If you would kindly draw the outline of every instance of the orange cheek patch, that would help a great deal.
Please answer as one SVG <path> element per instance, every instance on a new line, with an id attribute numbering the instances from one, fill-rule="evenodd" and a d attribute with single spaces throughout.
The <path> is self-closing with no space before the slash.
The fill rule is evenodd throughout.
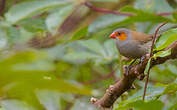
<path id="1" fill-rule="evenodd" d="M 123 41 L 127 39 L 127 35 L 124 33 L 122 33 L 119 37 L 120 41 Z"/>

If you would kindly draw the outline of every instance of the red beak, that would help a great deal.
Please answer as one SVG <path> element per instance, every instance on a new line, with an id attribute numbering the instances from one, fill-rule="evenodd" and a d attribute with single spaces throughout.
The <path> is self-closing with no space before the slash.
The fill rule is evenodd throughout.
<path id="1" fill-rule="evenodd" d="M 117 37 L 115 33 L 113 32 L 109 37 L 113 39 L 117 39 L 115 38 Z"/>

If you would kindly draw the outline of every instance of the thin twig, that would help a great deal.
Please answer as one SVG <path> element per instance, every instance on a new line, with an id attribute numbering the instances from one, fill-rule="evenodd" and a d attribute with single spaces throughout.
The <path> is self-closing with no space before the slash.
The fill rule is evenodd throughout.
<path id="1" fill-rule="evenodd" d="M 158 16 L 166 16 L 171 15 L 175 12 L 160 12 L 162 13 L 157 13 Z"/>
<path id="2" fill-rule="evenodd" d="M 84 4 L 84 5 L 93 10 L 97 12 L 111 14 L 123 16 L 134 16 L 134 14 L 133 13 L 129 13 L 116 11 L 106 9 L 100 8 L 98 8 L 94 6 L 89 2 L 85 1 Z M 160 12 L 162 13 L 158 13 L 155 15 L 162 16 L 166 16 L 171 15 L 175 12 Z"/>
<path id="3" fill-rule="evenodd" d="M 97 12 L 105 13 L 118 15 L 125 16 L 134 16 L 134 14 L 130 13 L 126 13 L 122 12 L 114 11 L 106 9 L 94 7 L 91 3 L 87 2 L 84 2 L 84 5 L 93 10 Z"/>
<path id="4" fill-rule="evenodd" d="M 166 24 L 167 23 L 163 23 L 159 25 L 156 30 L 153 38 L 150 52 L 150 56 L 149 61 L 150 59 L 150 65 L 152 61 L 151 59 L 153 55 L 153 50 L 155 43 L 156 39 L 158 35 L 157 35 L 160 28 Z M 143 101 L 145 99 L 146 91 L 149 78 L 150 71 L 150 67 L 149 66 L 147 73 L 147 77 L 145 83 L 144 91 L 143 96 Z"/>

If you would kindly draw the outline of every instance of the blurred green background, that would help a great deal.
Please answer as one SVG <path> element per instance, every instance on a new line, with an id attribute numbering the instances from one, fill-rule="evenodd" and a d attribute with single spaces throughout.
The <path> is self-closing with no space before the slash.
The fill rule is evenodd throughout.
<path id="1" fill-rule="evenodd" d="M 132 13 L 136 16 L 122 16 L 96 12 L 90 9 L 83 4 L 84 0 L 0 0 L 0 85 L 0 110 L 99 110 L 90 104 L 90 98 L 93 96 L 98 98 L 102 96 L 110 85 L 121 79 L 122 75 L 122 66 L 129 63 L 121 60 L 122 58 L 117 51 L 113 40 L 108 37 L 114 29 L 121 27 L 129 28 L 136 31 L 153 34 L 159 23 L 168 22 L 168 24 L 161 29 L 161 33 L 164 30 L 171 29 L 165 32 L 157 43 L 156 48 L 158 50 L 167 46 L 177 39 L 177 28 L 170 29 L 171 28 L 177 25 L 177 0 L 88 0 L 93 6 L 105 9 L 124 12 Z M 144 80 L 142 81 L 136 80 L 134 84 L 136 88 L 125 93 L 114 103 L 114 110 L 177 110 L 177 60 L 172 60 L 160 65 L 156 66 L 151 69 L 150 80 L 147 91 L 146 102 L 141 101 L 142 97 L 144 85 Z M 156 15 L 163 12 L 172 12 L 172 14 L 165 16 Z M 158 54 L 158 56 L 164 56 L 164 54 Z"/>

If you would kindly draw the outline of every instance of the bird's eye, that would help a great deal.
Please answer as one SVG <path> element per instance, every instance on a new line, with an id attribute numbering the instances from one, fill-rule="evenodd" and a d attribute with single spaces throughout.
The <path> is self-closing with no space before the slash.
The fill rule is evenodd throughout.
<path id="1" fill-rule="evenodd" d="M 121 34 L 119 31 L 118 33 L 119 37 Z"/>

